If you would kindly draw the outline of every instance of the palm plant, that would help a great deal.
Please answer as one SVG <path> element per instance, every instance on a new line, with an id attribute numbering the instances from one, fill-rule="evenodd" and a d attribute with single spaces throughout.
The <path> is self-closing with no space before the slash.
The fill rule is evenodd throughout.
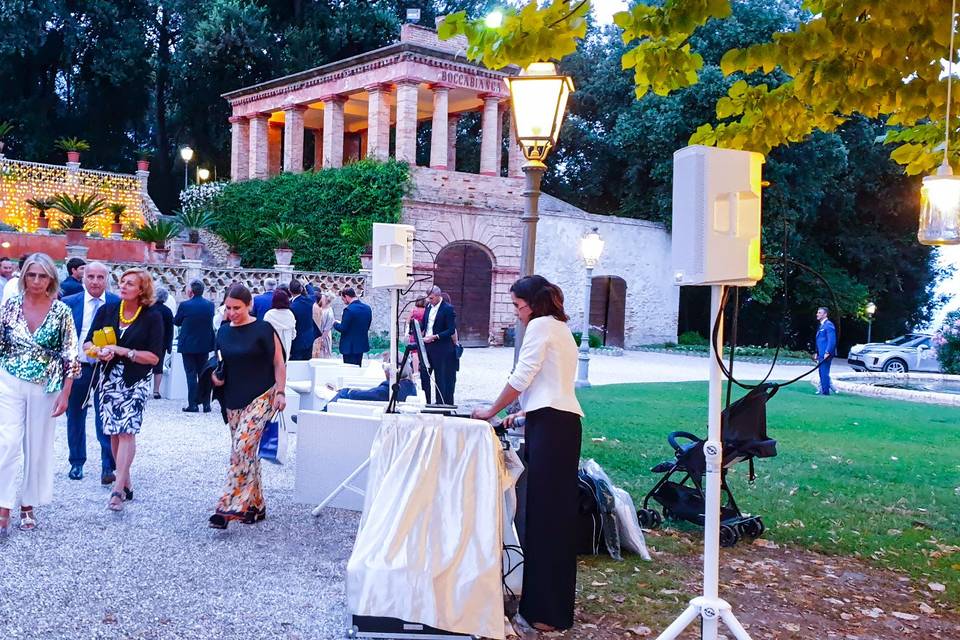
<path id="1" fill-rule="evenodd" d="M 372 245 L 373 227 L 373 221 L 367 218 L 355 218 L 355 219 L 342 221 L 340 227 L 340 233 L 343 238 L 349 242 L 361 248 L 367 252 Z"/>
<path id="2" fill-rule="evenodd" d="M 25 200 L 26 204 L 35 209 L 39 212 L 39 219 L 46 219 L 46 212 L 49 210 L 54 208 L 54 198 L 32 198 Z"/>
<path id="3" fill-rule="evenodd" d="M 227 244 L 230 253 L 239 253 L 239 247 L 244 244 L 250 239 L 251 235 L 247 230 L 240 229 L 236 227 L 228 227 L 217 230 L 217 234 L 223 242 Z"/>
<path id="4" fill-rule="evenodd" d="M 148 161 L 155 154 L 155 150 L 151 147 L 147 146 L 143 146 L 138 149 L 137 154 L 138 160 L 143 161 Z"/>
<path id="5" fill-rule="evenodd" d="M 67 220 L 61 223 L 64 228 L 76 230 L 84 230 L 87 220 L 102 213 L 106 207 L 106 202 L 95 194 L 90 194 L 85 196 L 65 194 L 54 196 L 52 209 L 59 211 L 67 216 Z"/>
<path id="6" fill-rule="evenodd" d="M 188 231 L 188 239 L 190 243 L 196 244 L 200 242 L 200 231 L 212 227 L 216 220 L 214 215 L 210 212 L 200 208 L 189 208 L 176 214 L 177 222 Z"/>
<path id="7" fill-rule="evenodd" d="M 306 232 L 301 225 L 282 222 L 277 222 L 260 230 L 263 234 L 277 243 L 277 248 L 283 250 L 289 249 L 289 243 L 295 240 L 308 237 Z"/>
<path id="8" fill-rule="evenodd" d="M 3 139 L 11 133 L 14 128 L 14 124 L 9 121 L 0 121 L 0 152 L 1 154 L 4 148 L 4 143 Z"/>
<path id="9" fill-rule="evenodd" d="M 55 147 L 67 152 L 85 152 L 90 150 L 90 146 L 88 142 L 82 139 L 74 137 L 62 137 L 54 142 Z"/>
<path id="10" fill-rule="evenodd" d="M 122 214 L 126 211 L 126 206 L 120 203 L 112 203 L 107 206 L 108 211 L 112 214 L 114 224 L 120 224 Z"/>
<path id="11" fill-rule="evenodd" d="M 180 233 L 181 229 L 180 225 L 174 220 L 166 217 L 159 217 L 157 220 L 151 221 L 140 227 L 136 231 L 134 235 L 142 241 L 154 244 L 157 250 L 165 250 L 167 242 L 175 237 Z"/>

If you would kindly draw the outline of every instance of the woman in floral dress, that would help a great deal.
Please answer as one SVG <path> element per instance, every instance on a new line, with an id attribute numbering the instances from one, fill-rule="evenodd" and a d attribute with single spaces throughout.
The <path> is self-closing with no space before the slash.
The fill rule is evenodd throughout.
<path id="1" fill-rule="evenodd" d="M 73 381 L 80 373 L 76 331 L 70 308 L 56 299 L 59 288 L 58 273 L 52 260 L 43 253 L 30 255 L 24 263 L 18 284 L 19 294 L 7 300 L 0 310 L 0 538 L 9 533 L 10 516 L 18 491 L 21 495 L 20 529 L 26 531 L 36 529 L 34 506 L 47 504 L 52 500 L 54 419 L 65 412 Z"/>

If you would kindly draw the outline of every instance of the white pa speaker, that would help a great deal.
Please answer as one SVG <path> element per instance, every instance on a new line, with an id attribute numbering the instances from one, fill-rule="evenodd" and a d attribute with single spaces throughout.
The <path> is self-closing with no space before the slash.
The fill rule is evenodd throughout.
<path id="1" fill-rule="evenodd" d="M 372 282 L 373 288 L 406 288 L 410 284 L 413 272 L 413 244 L 415 229 L 412 225 L 378 223 L 373 223 L 373 247 Z"/>
<path id="2" fill-rule="evenodd" d="M 694 145 L 674 152 L 672 223 L 672 261 L 676 285 L 708 285 L 723 284 L 752 287 L 764 274 L 760 260 L 761 204 L 761 171 L 765 156 L 759 153 Z"/>

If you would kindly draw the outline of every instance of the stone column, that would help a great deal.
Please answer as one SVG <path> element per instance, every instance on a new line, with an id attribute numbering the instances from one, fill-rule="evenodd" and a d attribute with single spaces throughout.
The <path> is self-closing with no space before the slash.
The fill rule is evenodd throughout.
<path id="1" fill-rule="evenodd" d="M 390 118 L 389 85 L 381 84 L 375 84 L 365 88 L 369 94 L 368 107 L 368 137 L 367 156 L 379 160 L 387 160 L 389 156 Z"/>
<path id="2" fill-rule="evenodd" d="M 282 151 L 283 129 L 281 123 L 271 122 L 268 125 L 268 159 L 269 175 L 272 176 L 278 175 L 281 171 Z"/>
<path id="3" fill-rule="evenodd" d="M 323 166 L 323 137 L 321 129 L 313 129 L 314 160 L 313 170 L 320 170 Z"/>
<path id="4" fill-rule="evenodd" d="M 249 120 L 244 117 L 233 116 L 228 119 L 231 124 L 231 180 L 234 182 L 245 180 L 249 178 Z"/>
<path id="5" fill-rule="evenodd" d="M 415 80 L 401 80 L 397 84 L 396 143 L 396 160 L 408 162 L 411 166 L 416 164 L 417 116 L 418 90 L 419 82 Z"/>
<path id="6" fill-rule="evenodd" d="M 497 176 L 501 175 L 502 166 L 503 144 L 503 137 L 504 117 L 509 108 L 507 103 L 499 103 L 498 113 L 496 121 L 497 130 L 496 135 L 496 150 L 495 171 Z"/>
<path id="7" fill-rule="evenodd" d="M 456 171 L 456 163 L 457 133 L 460 116 L 458 114 L 448 116 L 448 129 L 447 140 L 448 144 L 447 159 L 448 170 Z"/>
<path id="8" fill-rule="evenodd" d="M 480 168 L 480 175 L 499 175 L 498 167 L 496 163 L 498 154 L 499 141 L 497 137 L 498 130 L 497 119 L 499 115 L 499 96 L 484 94 L 480 96 L 484 101 L 481 126 L 482 130 Z"/>
<path id="9" fill-rule="evenodd" d="M 516 138 L 516 132 L 513 123 L 512 112 L 508 111 L 508 116 L 507 125 L 509 130 L 508 153 L 508 177 L 523 177 L 522 165 L 525 161 L 522 150 Z"/>
<path id="10" fill-rule="evenodd" d="M 283 172 L 299 173 L 303 171 L 304 118 L 307 107 L 302 105 L 295 105 L 284 110 L 284 115 L 283 168 Z"/>
<path id="11" fill-rule="evenodd" d="M 324 105 L 324 115 L 322 165 L 325 168 L 337 168 L 343 166 L 344 132 L 344 106 L 347 96 L 331 95 L 321 98 Z"/>
<path id="12" fill-rule="evenodd" d="M 268 125 L 269 113 L 260 113 L 250 117 L 249 126 L 249 150 L 248 177 L 252 179 L 264 179 L 269 177 L 268 152 Z"/>
<path id="13" fill-rule="evenodd" d="M 450 168 L 448 155 L 449 151 L 448 137 L 449 133 L 449 114 L 448 109 L 449 87 L 442 85 L 436 84 L 431 87 L 433 91 L 433 110 L 431 144 L 430 160 L 429 164 L 430 168 L 444 170 Z"/>

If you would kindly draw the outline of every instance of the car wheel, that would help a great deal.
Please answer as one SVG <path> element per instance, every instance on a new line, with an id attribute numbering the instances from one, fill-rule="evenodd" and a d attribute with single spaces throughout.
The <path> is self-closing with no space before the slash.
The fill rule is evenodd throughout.
<path id="1" fill-rule="evenodd" d="M 897 358 L 893 358 L 884 364 L 883 368 L 883 372 L 894 373 L 908 373 L 908 367 L 905 361 Z"/>

